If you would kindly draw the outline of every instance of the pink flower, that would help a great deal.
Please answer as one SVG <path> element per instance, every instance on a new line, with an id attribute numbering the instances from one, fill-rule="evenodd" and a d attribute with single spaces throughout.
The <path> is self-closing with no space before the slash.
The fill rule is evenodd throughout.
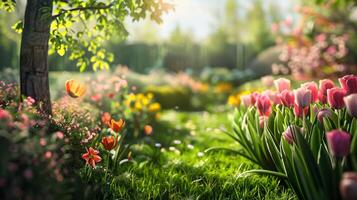
<path id="1" fill-rule="evenodd" d="M 288 127 L 284 133 L 282 134 L 284 139 L 290 144 L 293 144 L 294 142 L 294 133 L 300 132 L 299 127 L 295 126 L 288 126 Z"/>
<path id="2" fill-rule="evenodd" d="M 357 172 L 345 172 L 342 177 L 342 179 L 340 182 L 340 192 L 343 200 L 356 200 L 357 198 Z"/>
<path id="3" fill-rule="evenodd" d="M 346 106 L 347 110 L 351 116 L 355 117 L 356 119 L 357 117 L 357 94 L 351 94 L 345 97 L 344 98 L 344 102 Z"/>
<path id="4" fill-rule="evenodd" d="M 45 139 L 46 138 L 40 138 L 40 142 L 39 142 L 41 146 L 45 146 L 47 143 Z"/>
<path id="5" fill-rule="evenodd" d="M 259 116 L 259 124 L 261 128 L 264 128 L 265 123 L 267 123 L 269 118 L 270 117 L 264 116 Z"/>
<path id="6" fill-rule="evenodd" d="M 64 133 L 60 131 L 59 131 L 55 133 L 57 138 L 59 139 L 63 139 L 64 137 Z"/>
<path id="7" fill-rule="evenodd" d="M 270 115 L 272 111 L 272 107 L 270 99 L 267 95 L 262 95 L 257 99 L 256 106 L 261 116 L 268 116 Z"/>
<path id="8" fill-rule="evenodd" d="M 49 159 L 52 158 L 52 152 L 50 151 L 46 151 L 44 155 L 45 159 Z"/>
<path id="9" fill-rule="evenodd" d="M 267 95 L 273 103 L 277 105 L 281 104 L 281 99 L 280 101 L 279 93 L 274 91 L 268 90 L 265 91 L 261 94 L 263 95 Z"/>
<path id="10" fill-rule="evenodd" d="M 26 169 L 23 173 L 23 175 L 26 179 L 31 180 L 33 177 L 33 173 L 31 169 Z"/>
<path id="11" fill-rule="evenodd" d="M 311 91 L 311 103 L 316 102 L 317 102 L 318 98 L 318 87 L 316 83 L 312 81 L 313 82 L 309 82 L 302 84 L 302 87 L 306 88 L 306 89 Z"/>
<path id="12" fill-rule="evenodd" d="M 331 131 L 326 133 L 326 137 L 329 148 L 332 154 L 333 155 L 337 157 L 343 157 L 348 155 L 350 150 L 350 143 L 351 138 L 350 134 L 341 130 L 336 129 L 336 130 Z"/>
<path id="13" fill-rule="evenodd" d="M 346 90 L 347 94 L 357 93 L 357 76 L 353 75 L 347 75 L 341 78 L 339 78 L 339 81 L 342 88 Z"/>
<path id="14" fill-rule="evenodd" d="M 306 89 L 305 87 L 300 87 L 302 88 L 299 88 L 294 91 L 295 99 L 295 104 L 300 107 L 303 108 L 305 108 L 309 106 L 311 102 L 311 90 Z"/>
<path id="15" fill-rule="evenodd" d="M 296 104 L 294 104 L 294 113 L 296 116 L 302 118 L 300 117 L 307 116 L 309 114 L 309 110 L 310 110 L 309 106 L 308 106 L 304 108 L 301 107 Z"/>
<path id="16" fill-rule="evenodd" d="M 245 107 L 249 107 L 252 106 L 251 97 L 251 95 L 244 95 L 240 96 L 240 98 L 242 103 Z"/>
<path id="17" fill-rule="evenodd" d="M 254 92 L 249 96 L 251 97 L 251 101 L 252 105 L 255 105 L 257 100 L 260 96 L 260 94 L 256 92 Z"/>
<path id="18" fill-rule="evenodd" d="M 268 87 L 272 87 L 274 83 L 274 79 L 273 76 L 269 75 L 270 76 L 265 76 L 261 78 L 261 81 L 263 85 Z"/>
<path id="19" fill-rule="evenodd" d="M 100 94 L 96 94 L 92 96 L 91 95 L 91 100 L 95 102 L 99 102 L 102 98 L 102 95 Z"/>
<path id="20" fill-rule="evenodd" d="M 279 96 L 281 101 L 284 106 L 288 107 L 292 107 L 294 106 L 295 96 L 294 98 L 294 93 L 292 91 L 288 90 L 285 90 L 281 92 Z"/>
<path id="21" fill-rule="evenodd" d="M 329 79 L 324 79 L 319 81 L 319 101 L 324 104 L 328 103 L 327 102 L 327 90 L 335 87 L 335 85 L 333 81 Z"/>
<path id="22" fill-rule="evenodd" d="M 31 106 L 35 103 L 35 99 L 31 98 L 33 97 L 28 96 L 25 100 L 25 102 L 27 106 Z"/>
<path id="23" fill-rule="evenodd" d="M 276 80 L 275 79 L 274 83 L 278 91 L 281 92 L 285 90 L 290 90 L 291 83 L 290 80 L 289 80 L 285 78 L 280 78 Z"/>
<path id="24" fill-rule="evenodd" d="M 2 121 L 6 120 L 7 121 L 12 121 L 12 115 L 6 110 L 0 108 L 0 120 Z"/>
<path id="25" fill-rule="evenodd" d="M 326 108 L 322 108 L 324 109 L 321 109 L 318 113 L 317 117 L 318 121 L 322 123 L 324 118 L 328 118 L 332 117 L 332 111 Z"/>
<path id="26" fill-rule="evenodd" d="M 343 98 L 345 97 L 346 93 L 347 92 L 343 89 L 334 87 L 336 88 L 327 89 L 327 100 L 330 106 L 335 109 L 341 109 L 345 107 L 344 101 Z"/>

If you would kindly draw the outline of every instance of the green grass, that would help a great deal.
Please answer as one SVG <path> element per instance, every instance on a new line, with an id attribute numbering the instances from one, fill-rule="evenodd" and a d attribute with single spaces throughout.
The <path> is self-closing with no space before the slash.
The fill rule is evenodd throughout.
<path id="1" fill-rule="evenodd" d="M 205 149 L 215 146 L 236 148 L 238 146 L 227 136 L 217 129 L 217 127 L 230 127 L 230 121 L 225 113 L 218 113 L 210 114 L 206 112 L 186 113 L 172 111 L 164 112 L 161 120 L 163 124 L 162 126 L 155 126 L 155 132 L 153 138 L 144 138 L 142 144 L 138 144 L 133 146 L 134 163 L 126 165 L 123 170 L 123 174 L 113 178 L 113 195 L 122 199 L 295 199 L 293 192 L 280 184 L 278 180 L 272 177 L 252 175 L 246 176 L 240 176 L 241 173 L 254 167 L 250 162 L 229 152 L 215 152 L 199 156 Z M 154 142 L 159 142 L 163 145 L 161 149 L 154 147 Z M 186 147 L 189 144 L 193 145 L 193 149 Z M 177 145 L 178 141 L 182 142 Z"/>

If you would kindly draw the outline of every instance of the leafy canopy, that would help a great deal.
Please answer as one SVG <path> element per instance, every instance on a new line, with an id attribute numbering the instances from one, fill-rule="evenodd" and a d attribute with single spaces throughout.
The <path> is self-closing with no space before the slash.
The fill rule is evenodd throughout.
<path id="1" fill-rule="evenodd" d="M 43 8 L 41 11 L 41 17 L 46 18 L 50 17 L 52 20 L 50 35 L 50 54 L 56 53 L 62 56 L 68 51 L 70 60 L 77 60 L 77 66 L 81 72 L 85 70 L 87 66 L 92 65 L 93 70 L 102 69 L 109 69 L 109 63 L 113 61 L 113 54 L 106 51 L 103 47 L 103 42 L 113 36 L 125 38 L 128 34 L 124 24 L 126 17 L 130 16 L 133 21 L 137 21 L 144 18 L 149 17 L 157 23 L 162 23 L 162 14 L 174 8 L 172 4 L 166 3 L 162 0 L 69 0 L 53 0 L 53 10 L 51 14 L 51 8 Z M 0 8 L 10 12 L 15 10 L 16 0 L 0 0 Z M 23 22 L 19 21 L 13 27 L 18 33 L 22 33 Z"/>

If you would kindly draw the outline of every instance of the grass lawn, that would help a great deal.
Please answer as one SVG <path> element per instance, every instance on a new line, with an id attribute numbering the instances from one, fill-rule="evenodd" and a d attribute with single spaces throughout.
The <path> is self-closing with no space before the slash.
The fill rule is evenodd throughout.
<path id="1" fill-rule="evenodd" d="M 160 127 L 154 126 L 156 129 L 152 138 L 145 138 L 142 143 L 133 146 L 133 155 L 135 160 L 133 164 L 127 164 L 122 175 L 113 178 L 113 184 L 117 185 L 113 192 L 124 199 L 285 199 L 295 199 L 294 192 L 279 185 L 279 181 L 271 177 L 254 175 L 244 176 L 238 176 L 243 172 L 254 167 L 252 163 L 231 153 L 225 152 L 215 152 L 207 154 L 201 153 L 206 149 L 213 146 L 228 147 L 238 147 L 231 139 L 216 128 L 223 126 L 230 130 L 230 121 L 225 113 L 221 113 L 195 112 L 187 113 L 172 111 L 165 111 L 161 119 L 162 123 Z M 161 148 L 155 147 L 155 143 L 159 143 L 163 146 Z"/>

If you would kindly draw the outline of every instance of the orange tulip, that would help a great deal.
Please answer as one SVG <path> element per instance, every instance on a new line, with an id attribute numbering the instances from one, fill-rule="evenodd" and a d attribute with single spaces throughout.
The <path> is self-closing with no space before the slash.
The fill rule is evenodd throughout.
<path id="1" fill-rule="evenodd" d="M 67 94 L 73 98 L 77 98 L 83 96 L 86 91 L 86 89 L 85 85 L 78 82 L 74 80 L 67 80 L 65 84 Z"/>
<path id="2" fill-rule="evenodd" d="M 102 139 L 102 143 L 105 149 L 109 151 L 113 149 L 117 146 L 118 143 L 117 138 L 116 138 L 113 136 L 106 136 L 108 137 L 103 137 Z"/>
<path id="3" fill-rule="evenodd" d="M 111 120 L 111 116 L 108 112 L 104 112 L 101 117 L 101 120 L 103 124 L 108 124 L 110 121 Z"/>
<path id="4" fill-rule="evenodd" d="M 148 125 L 145 125 L 144 128 L 144 133 L 149 136 L 150 135 L 152 135 L 153 130 L 152 126 Z"/>
<path id="5" fill-rule="evenodd" d="M 96 163 L 100 162 L 102 159 L 99 155 L 98 156 L 99 152 L 100 151 L 93 149 L 91 146 L 88 150 L 87 148 L 87 152 L 82 155 L 82 158 L 87 162 L 85 163 L 93 167 L 94 168 L 96 167 Z"/>
<path id="6" fill-rule="evenodd" d="M 109 126 L 113 131 L 118 133 L 119 132 L 120 132 L 125 125 L 125 121 L 122 119 L 118 120 L 120 121 L 116 121 L 114 120 L 112 118 L 108 124 Z"/>

